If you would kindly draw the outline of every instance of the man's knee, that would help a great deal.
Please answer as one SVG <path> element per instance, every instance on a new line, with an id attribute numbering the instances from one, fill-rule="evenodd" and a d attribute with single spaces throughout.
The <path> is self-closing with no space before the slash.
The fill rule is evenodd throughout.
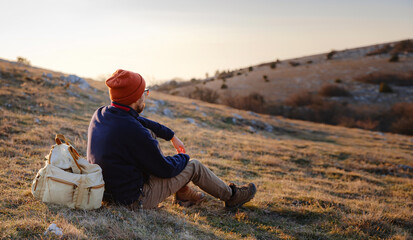
<path id="1" fill-rule="evenodd" d="M 188 164 L 189 165 L 193 166 L 195 168 L 199 167 L 199 166 L 203 164 L 198 160 L 196 159 L 193 159 L 189 161 Z"/>

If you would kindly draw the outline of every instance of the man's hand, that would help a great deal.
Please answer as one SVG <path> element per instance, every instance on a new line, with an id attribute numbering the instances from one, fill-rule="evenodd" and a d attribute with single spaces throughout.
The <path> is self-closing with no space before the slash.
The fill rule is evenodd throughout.
<path id="1" fill-rule="evenodd" d="M 175 135 L 171 140 L 171 141 L 173 145 L 179 154 L 180 153 L 186 153 L 185 150 L 183 142 L 177 137 Z"/>

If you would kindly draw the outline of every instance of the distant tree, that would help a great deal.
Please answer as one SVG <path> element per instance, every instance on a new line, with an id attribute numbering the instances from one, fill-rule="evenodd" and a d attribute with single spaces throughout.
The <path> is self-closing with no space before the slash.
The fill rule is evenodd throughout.
<path id="1" fill-rule="evenodd" d="M 276 67 L 276 62 L 272 62 L 270 65 L 271 69 L 275 69 Z"/>
<path id="2" fill-rule="evenodd" d="M 331 60 L 333 57 L 337 52 L 338 51 L 333 50 L 327 54 L 327 60 Z"/>
<path id="3" fill-rule="evenodd" d="M 390 59 L 389 58 L 389 62 L 398 62 L 399 61 L 399 57 L 397 53 L 394 53 Z"/>
<path id="4" fill-rule="evenodd" d="M 215 91 L 211 89 L 207 88 L 200 88 L 196 87 L 194 91 L 189 94 L 189 97 L 195 99 L 197 99 L 211 103 L 216 103 L 219 97 L 218 93 Z"/>
<path id="5" fill-rule="evenodd" d="M 207 78 L 209 78 L 209 75 L 207 71 L 205 74 L 206 79 Z"/>
<path id="6" fill-rule="evenodd" d="M 290 61 L 289 64 L 293 67 L 299 66 L 301 64 L 298 62 Z"/>
<path id="7" fill-rule="evenodd" d="M 253 67 L 251 65 L 248 69 L 250 72 L 253 71 Z"/>
<path id="8" fill-rule="evenodd" d="M 20 64 L 29 66 L 31 65 L 30 61 L 23 57 L 19 57 L 21 56 L 17 57 L 17 62 Z"/>
<path id="9" fill-rule="evenodd" d="M 393 91 L 391 87 L 387 84 L 383 82 L 381 83 L 380 84 L 379 92 L 382 93 L 392 93 Z"/>

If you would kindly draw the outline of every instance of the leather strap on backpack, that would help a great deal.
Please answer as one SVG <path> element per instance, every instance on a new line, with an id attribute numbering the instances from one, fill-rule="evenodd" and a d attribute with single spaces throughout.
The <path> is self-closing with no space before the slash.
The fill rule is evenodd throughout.
<path id="1" fill-rule="evenodd" d="M 76 165 L 79 169 L 81 174 L 82 174 L 82 170 L 77 160 L 78 160 L 80 156 L 78 152 L 71 146 L 69 146 L 68 150 L 72 157 Z"/>
<path id="2" fill-rule="evenodd" d="M 61 143 L 62 145 L 62 140 L 68 145 L 70 145 L 70 140 L 67 139 L 63 136 L 65 135 L 60 134 L 56 134 L 55 139 L 56 144 L 60 145 Z"/>

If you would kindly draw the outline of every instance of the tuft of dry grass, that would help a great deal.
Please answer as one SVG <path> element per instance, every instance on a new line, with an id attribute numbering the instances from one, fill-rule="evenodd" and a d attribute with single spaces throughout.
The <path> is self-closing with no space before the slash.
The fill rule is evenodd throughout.
<path id="1" fill-rule="evenodd" d="M 133 212 L 121 206 L 105 206 L 95 211 L 74 210 L 51 204 L 45 204 L 33 198 L 30 193 L 31 182 L 36 173 L 43 165 L 43 159 L 53 143 L 54 134 L 61 133 L 70 138 L 83 156 L 86 150 L 87 130 L 90 117 L 98 106 L 109 102 L 106 93 L 98 91 L 85 92 L 73 86 L 70 93 L 63 86 L 53 85 L 46 87 L 40 82 L 23 80 L 23 76 L 1 78 L 0 109 L 0 161 L 4 164 L 0 171 L 0 239 L 55 239 L 53 235 L 43 236 L 44 231 L 53 222 L 64 231 L 63 239 L 411 239 L 413 234 L 413 141 L 410 137 L 394 134 L 383 134 L 357 129 L 351 129 L 263 115 L 252 115 L 247 112 L 223 106 L 152 92 L 147 107 L 156 107 L 158 111 L 145 111 L 143 115 L 171 127 L 186 145 L 187 151 L 193 159 L 199 159 L 225 181 L 240 184 L 255 182 L 258 190 L 255 198 L 243 207 L 233 211 L 224 210 L 222 202 L 209 196 L 201 205 L 188 208 L 174 205 L 171 197 L 162 203 L 159 209 Z M 260 122 L 272 126 L 271 130 L 259 129 L 254 132 L 249 131 L 249 124 Z M 161 146 L 165 154 L 169 155 L 175 152 L 169 142 L 162 141 Z M 173 119 L 161 114 L 166 107 L 174 113 Z M 231 121 L 235 114 L 241 115 L 242 121 Z M 192 118 L 195 122 L 188 124 L 187 118 Z"/>

